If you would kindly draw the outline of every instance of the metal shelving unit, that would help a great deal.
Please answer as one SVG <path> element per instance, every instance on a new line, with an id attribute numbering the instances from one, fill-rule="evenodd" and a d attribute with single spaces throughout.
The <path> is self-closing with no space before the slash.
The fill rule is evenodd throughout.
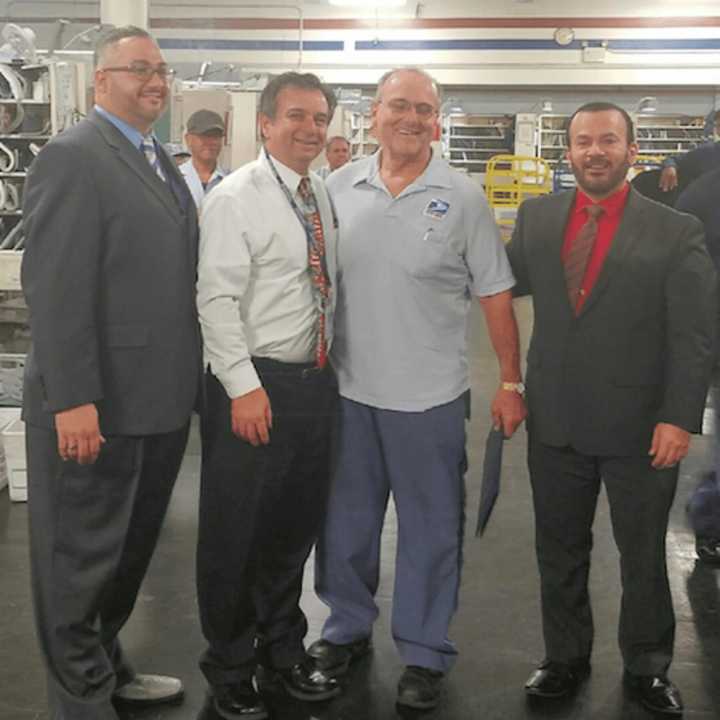
<path id="1" fill-rule="evenodd" d="M 536 142 L 536 155 L 544 160 L 552 167 L 564 159 L 566 148 L 566 135 L 565 126 L 569 116 L 562 114 L 540 114 L 537 119 Z"/>
<path id="2" fill-rule="evenodd" d="M 445 116 L 442 120 L 442 136 L 443 152 L 450 165 L 474 175 L 480 175 L 484 177 L 488 161 L 495 155 L 512 154 L 514 149 L 514 118 L 509 115 L 454 114 Z"/>
<path id="3" fill-rule="evenodd" d="M 22 198 L 28 169 L 44 145 L 56 134 L 75 122 L 84 108 L 84 85 L 81 81 L 85 70 L 76 63 L 65 62 L 25 65 L 21 61 L 5 66 L 17 75 L 25 97 L 0 98 L 0 219 L 0 353 L 26 353 L 29 346 L 29 335 L 27 311 L 21 291 L 20 274 L 23 241 L 22 226 Z M 8 378 L 2 376 L 10 370 L 0 367 L 0 385 L 7 386 Z M 0 406 L 4 396 L 0 391 Z"/>
<path id="4" fill-rule="evenodd" d="M 704 134 L 705 117 L 699 116 L 671 115 L 659 115 L 654 113 L 637 115 L 634 119 L 638 144 L 641 155 L 663 156 L 685 153 L 693 149 L 705 141 Z"/>
<path id="5" fill-rule="evenodd" d="M 353 110 L 350 114 L 350 133 L 351 157 L 354 159 L 365 157 L 374 153 L 377 149 L 378 143 L 374 136 L 370 135 L 371 125 L 371 117 L 369 113 L 361 113 Z"/>

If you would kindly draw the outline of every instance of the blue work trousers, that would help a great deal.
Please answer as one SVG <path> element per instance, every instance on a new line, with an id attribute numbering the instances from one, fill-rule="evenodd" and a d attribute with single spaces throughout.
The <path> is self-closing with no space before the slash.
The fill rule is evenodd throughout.
<path id="1" fill-rule="evenodd" d="M 324 626 L 322 636 L 337 645 L 370 636 L 378 611 L 374 597 L 378 587 L 382 528 L 390 492 L 392 492 L 398 520 L 398 531 L 392 615 L 392 634 L 404 664 L 421 666 L 444 672 L 450 668 L 458 652 L 448 638 L 448 627 L 457 608 L 464 518 L 465 425 L 466 399 L 464 395 L 451 402 L 422 412 L 384 410 L 341 398 L 340 423 L 327 517 L 316 551 L 316 592 L 332 611 Z"/>

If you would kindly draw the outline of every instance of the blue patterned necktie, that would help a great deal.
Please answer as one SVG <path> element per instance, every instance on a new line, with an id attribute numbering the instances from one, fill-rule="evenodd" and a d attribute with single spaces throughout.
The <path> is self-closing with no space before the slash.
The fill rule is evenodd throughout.
<path id="1" fill-rule="evenodd" d="M 165 182 L 166 178 L 161 167 L 159 159 L 157 155 L 153 138 L 150 136 L 145 136 L 141 144 L 141 148 L 150 165 L 161 180 Z"/>

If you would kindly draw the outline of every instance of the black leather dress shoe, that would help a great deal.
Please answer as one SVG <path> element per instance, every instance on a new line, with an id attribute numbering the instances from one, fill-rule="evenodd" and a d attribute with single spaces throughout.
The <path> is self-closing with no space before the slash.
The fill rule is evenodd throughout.
<path id="1" fill-rule="evenodd" d="M 545 659 L 530 676 L 525 685 L 525 692 L 530 696 L 544 698 L 560 698 L 568 695 L 575 691 L 580 682 L 590 674 L 590 663 L 585 660 L 572 663 L 563 663 Z"/>
<path id="2" fill-rule="evenodd" d="M 268 709 L 251 684 L 252 683 L 243 683 L 219 685 L 213 688 L 213 706 L 216 713 L 227 720 L 263 720 L 269 717 Z"/>
<path id="3" fill-rule="evenodd" d="M 632 695 L 638 699 L 644 707 L 654 712 L 677 717 L 682 715 L 684 707 L 679 690 L 666 676 L 642 676 L 634 675 L 626 671 L 624 676 L 625 682 L 631 691 Z"/>
<path id="4" fill-rule="evenodd" d="M 315 666 L 314 662 L 310 657 L 303 662 L 288 668 L 267 668 L 266 672 L 271 680 L 280 684 L 288 694 L 297 699 L 305 701 L 323 701 L 335 697 L 340 694 L 341 688 L 336 679 L 332 678 L 327 674 Z"/>
<path id="5" fill-rule="evenodd" d="M 397 704 L 404 706 L 421 710 L 433 708 L 437 705 L 440 699 L 443 677 L 443 673 L 419 666 L 407 666 L 398 684 Z"/>
<path id="6" fill-rule="evenodd" d="M 347 673 L 351 664 L 356 660 L 371 651 L 371 639 L 367 637 L 345 644 L 336 644 L 324 639 L 317 640 L 308 648 L 307 653 L 315 662 L 316 667 L 332 677 L 338 677 Z"/>
<path id="7" fill-rule="evenodd" d="M 697 536 L 695 546 L 698 559 L 705 563 L 718 566 L 720 563 L 720 539 L 707 537 Z"/>

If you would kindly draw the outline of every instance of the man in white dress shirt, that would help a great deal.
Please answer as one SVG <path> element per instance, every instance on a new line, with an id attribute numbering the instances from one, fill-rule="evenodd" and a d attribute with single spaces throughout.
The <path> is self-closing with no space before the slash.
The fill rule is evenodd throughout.
<path id="1" fill-rule="evenodd" d="M 213 111 L 202 109 L 192 114 L 188 119 L 185 143 L 190 153 L 191 159 L 180 166 L 180 172 L 184 176 L 197 207 L 199 209 L 206 194 L 221 182 L 227 174 L 225 170 L 219 166 L 218 159 L 221 152 L 226 131 L 224 122 L 220 115 Z"/>
<path id="2" fill-rule="evenodd" d="M 323 183 L 307 169 L 322 149 L 335 103 L 334 95 L 313 75 L 288 72 L 273 79 L 262 92 L 259 117 L 264 145 L 258 159 L 229 175 L 207 199 L 202 215 L 197 303 L 203 331 L 206 374 L 206 406 L 202 420 L 203 455 L 198 556 L 198 594 L 203 631 L 209 644 L 200 664 L 212 690 L 214 708 L 223 718 L 265 718 L 269 712 L 251 682 L 258 665 L 296 699 L 322 701 L 340 693 L 337 683 L 315 667 L 302 645 L 308 624 L 299 606 L 304 565 L 317 536 L 325 508 L 329 477 L 329 438 L 337 401 L 336 381 L 326 359 L 331 338 L 335 267 L 336 221 Z"/>

